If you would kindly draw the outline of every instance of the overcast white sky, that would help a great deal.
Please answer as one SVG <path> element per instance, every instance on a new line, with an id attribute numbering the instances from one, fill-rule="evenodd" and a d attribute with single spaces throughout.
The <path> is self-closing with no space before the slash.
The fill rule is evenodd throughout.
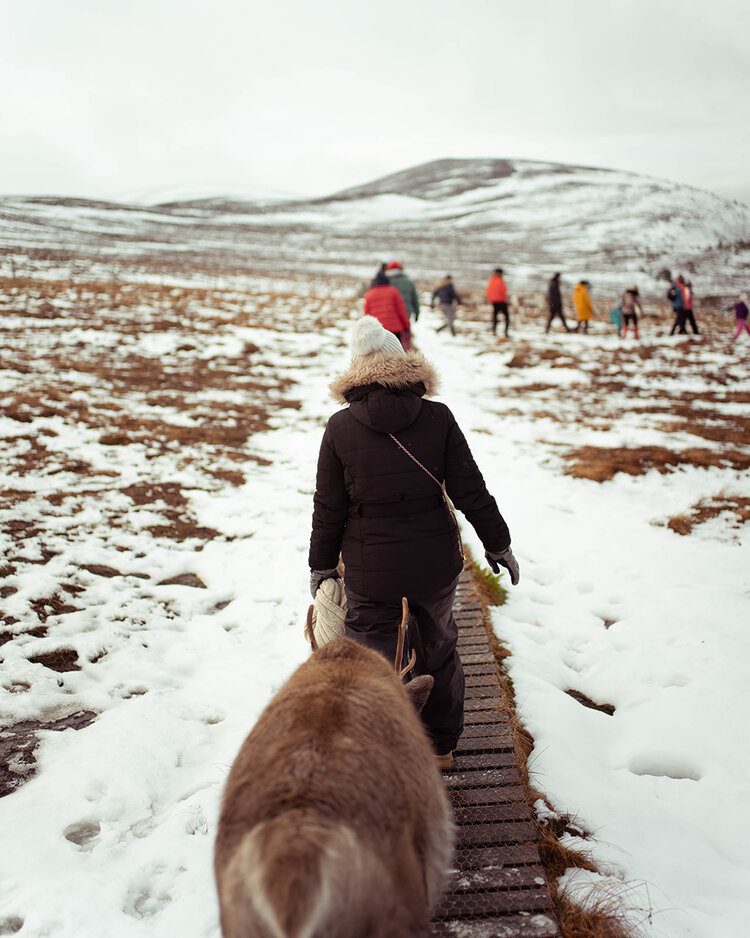
<path id="1" fill-rule="evenodd" d="M 248 0 L 0 0 L 2 118 L 0 122 L 0 193 L 45 193 L 114 197 L 139 189 L 182 185 L 226 190 L 259 187 L 320 195 L 431 159 L 444 157 L 513 156 L 618 168 L 674 179 L 750 202 L 750 2 L 741 0 Z"/>

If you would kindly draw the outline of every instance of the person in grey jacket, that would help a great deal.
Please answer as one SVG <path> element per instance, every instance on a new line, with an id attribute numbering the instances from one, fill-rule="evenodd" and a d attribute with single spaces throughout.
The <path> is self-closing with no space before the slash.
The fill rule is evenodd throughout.
<path id="1" fill-rule="evenodd" d="M 389 281 L 392 286 L 396 287 L 404 300 L 410 320 L 417 322 L 419 317 L 419 298 L 417 289 L 414 283 L 404 272 L 401 262 L 394 259 L 387 263 L 385 268 Z"/>
<path id="2" fill-rule="evenodd" d="M 454 325 L 457 305 L 461 305 L 461 299 L 454 287 L 453 280 L 451 275 L 446 275 L 439 283 L 433 291 L 431 299 L 431 307 L 434 307 L 435 300 L 437 299 L 444 317 L 444 323 L 435 330 L 438 332 L 447 327 L 453 336 L 456 334 Z"/>

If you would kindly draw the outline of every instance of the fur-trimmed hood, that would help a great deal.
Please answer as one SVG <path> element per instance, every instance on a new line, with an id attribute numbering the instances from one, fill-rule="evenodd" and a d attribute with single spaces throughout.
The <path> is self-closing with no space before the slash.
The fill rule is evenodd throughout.
<path id="1" fill-rule="evenodd" d="M 424 388 L 423 395 L 432 396 L 438 392 L 439 381 L 435 368 L 418 352 L 412 351 L 403 356 L 386 356 L 378 354 L 372 354 L 355 359 L 346 372 L 333 381 L 330 385 L 331 394 L 338 403 L 345 404 L 350 401 L 349 393 L 356 388 L 372 385 L 378 385 L 386 389 L 397 390 L 417 389 L 420 385 Z"/>

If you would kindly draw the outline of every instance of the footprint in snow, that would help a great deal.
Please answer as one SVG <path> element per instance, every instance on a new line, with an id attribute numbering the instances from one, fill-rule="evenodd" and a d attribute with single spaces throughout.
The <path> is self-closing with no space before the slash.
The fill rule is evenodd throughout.
<path id="1" fill-rule="evenodd" d="M 0 935 L 13 935 L 18 933 L 23 928 L 24 920 L 18 916 L 10 916 L 0 920 Z"/>
<path id="2" fill-rule="evenodd" d="M 97 821 L 82 821 L 69 825 L 63 832 L 63 836 L 70 842 L 82 848 L 86 848 L 90 849 L 91 842 L 98 836 L 101 830 L 101 824 Z"/>
<path id="3" fill-rule="evenodd" d="M 126 897 L 122 910 L 128 915 L 137 919 L 146 919 L 158 914 L 173 900 L 169 890 L 159 890 L 152 892 L 152 883 L 147 881 L 131 887 Z M 162 872 L 164 868 L 158 868 L 153 872 L 157 874 Z"/>

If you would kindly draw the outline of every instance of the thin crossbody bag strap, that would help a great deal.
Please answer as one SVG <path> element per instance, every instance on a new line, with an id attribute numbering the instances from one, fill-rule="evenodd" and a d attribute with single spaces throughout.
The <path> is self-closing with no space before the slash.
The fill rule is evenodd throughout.
<path id="1" fill-rule="evenodd" d="M 445 482 L 441 482 L 400 442 L 394 434 L 390 433 L 388 435 L 398 448 L 403 452 L 426 474 L 431 478 L 440 489 L 445 503 L 448 508 L 455 527 L 458 546 L 462 559 L 465 559 L 459 524 L 454 507 L 447 493 Z"/>

